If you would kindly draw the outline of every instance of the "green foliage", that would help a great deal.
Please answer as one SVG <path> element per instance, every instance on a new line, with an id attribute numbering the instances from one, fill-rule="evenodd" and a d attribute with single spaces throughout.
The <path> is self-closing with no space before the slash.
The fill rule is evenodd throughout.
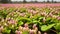
<path id="1" fill-rule="evenodd" d="M 60 34 L 60 32 L 56 33 L 59 34 Z"/>
<path id="2" fill-rule="evenodd" d="M 58 31 L 60 31 L 60 23 L 58 23 L 53 27 Z"/>
<path id="3" fill-rule="evenodd" d="M 53 29 L 53 28 L 56 29 L 55 31 L 60 32 L 60 20 L 57 19 L 58 18 L 58 16 L 60 17 L 59 15 L 60 15 L 60 13 L 58 15 L 56 15 L 54 13 L 51 12 L 53 9 L 51 10 L 48 7 L 47 8 L 36 8 L 36 7 L 30 7 L 30 8 L 28 8 L 29 10 L 27 10 L 27 8 L 19 8 L 19 10 L 17 11 L 17 8 L 9 8 L 9 10 L 7 10 L 7 8 L 5 8 L 3 10 L 0 10 L 0 16 L 2 20 L 0 21 L 1 23 L 0 23 L 0 26 L 3 26 L 4 28 L 3 29 L 4 29 L 4 31 L 2 31 L 3 32 L 3 34 L 10 34 L 11 31 L 13 31 L 15 33 L 16 30 L 20 30 L 18 29 L 19 28 L 19 26 L 22 26 L 23 27 L 26 22 L 28 24 L 28 27 L 30 27 L 31 29 L 34 29 L 32 28 L 33 26 L 32 26 L 33 24 L 36 24 L 37 25 L 37 29 L 39 29 L 39 31 L 45 32 L 44 31 L 49 31 L 50 29 Z M 28 34 L 29 32 L 28 31 L 23 31 L 23 34 Z M 27 12 L 32 9 L 33 11 L 31 11 L 31 13 Z M 52 13 L 52 15 L 49 15 L 49 13 Z M 36 14 L 33 15 L 32 13 L 36 13 Z M 36 12 L 33 12 L 33 11 L 37 11 L 37 13 Z M 42 9 L 42 10 L 38 10 L 38 9 Z M 13 19 L 12 21 L 9 20 Z M 8 23 L 8 22 L 11 22 L 11 23 Z M 23 15 L 22 17 L 21 15 Z M 43 17 L 42 15 L 44 15 Z M 46 18 L 44 19 L 44 17 Z M 14 22 L 13 20 L 15 20 Z M 15 23 L 15 21 L 17 22 Z M 3 24 L 4 22 L 5 24 Z M 12 25 L 11 23 L 13 23 Z M 40 12 L 42 12 L 40 13 Z M 47 13 L 45 14 L 45 13 Z M 4 26 L 4 25 L 6 25 Z M 25 25 L 25 26 L 27 26 Z M 31 25 L 29 26 L 29 25 Z M 57 8 L 56 8 L 57 9 Z M 22 13 L 22 14 L 21 14 Z M 42 14 L 41 13 L 42 13 Z M 46 15 L 47 14 L 47 15 Z M 54 15 L 55 15 L 55 16 Z M 56 17 L 55 16 L 56 16 Z M 55 17 L 55 18 L 54 18 Z M 2 18 L 3 18 L 3 19 Z M 5 23 L 6 22 L 6 23 Z M 3 25 L 2 25 L 3 24 Z"/>
<path id="4" fill-rule="evenodd" d="M 27 12 L 27 9 L 25 8 L 20 8 L 20 12 L 23 13 L 23 12 Z"/>
<path id="5" fill-rule="evenodd" d="M 3 34 L 10 34 L 11 30 L 8 28 L 4 28 Z"/>
<path id="6" fill-rule="evenodd" d="M 18 21 L 18 25 L 20 26 L 24 24 L 23 23 L 22 21 Z"/>
<path id="7" fill-rule="evenodd" d="M 49 25 L 42 25 L 41 28 L 42 31 L 46 31 L 52 28 L 55 24 L 51 24 Z"/>
<path id="8" fill-rule="evenodd" d="M 29 32 L 27 31 L 23 31 L 23 33 L 21 34 L 29 34 Z"/>

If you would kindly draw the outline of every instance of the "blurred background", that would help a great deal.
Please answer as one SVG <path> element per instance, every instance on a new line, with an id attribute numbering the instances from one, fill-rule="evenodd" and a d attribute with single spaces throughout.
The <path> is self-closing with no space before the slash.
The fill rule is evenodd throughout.
<path id="1" fill-rule="evenodd" d="M 0 0 L 0 3 L 28 3 L 26 2 L 31 3 L 31 2 L 34 3 L 45 3 L 43 2 L 48 3 L 46 2 L 52 3 L 56 3 L 60 2 L 60 0 Z"/>

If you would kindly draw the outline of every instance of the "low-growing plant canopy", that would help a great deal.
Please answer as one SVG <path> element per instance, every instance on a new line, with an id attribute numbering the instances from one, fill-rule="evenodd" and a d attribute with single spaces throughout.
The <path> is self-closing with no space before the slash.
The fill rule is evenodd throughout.
<path id="1" fill-rule="evenodd" d="M 0 11 L 0 34 L 60 34 L 60 7 L 40 7 L 42 8 L 34 7 L 28 7 L 30 8 L 21 7 L 17 8 L 11 7 L 5 8 L 7 7 L 2 8 L 1 6 Z"/>

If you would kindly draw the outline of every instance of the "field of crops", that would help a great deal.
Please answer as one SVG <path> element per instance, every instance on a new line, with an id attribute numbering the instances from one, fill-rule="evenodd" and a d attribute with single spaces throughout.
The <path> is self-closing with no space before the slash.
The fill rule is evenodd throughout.
<path id="1" fill-rule="evenodd" d="M 17 4 L 0 4 L 0 6 L 7 7 L 23 7 L 21 6 L 27 7 L 31 6 L 35 7 L 33 6 L 38 7 L 42 7 L 49 6 L 53 7 L 56 6 L 60 6 L 60 3 L 23 3 L 25 4 L 21 3 L 19 4 L 15 3 Z"/>
<path id="2" fill-rule="evenodd" d="M 49 6 L 45 6 L 46 4 L 44 5 L 41 4 L 41 6 L 40 5 L 39 6 L 35 4 L 35 5 L 32 4 L 32 5 L 26 4 L 27 6 L 26 6 L 23 4 L 21 6 L 17 4 L 17 5 L 15 5 L 13 4 L 13 6 L 9 4 L 8 6 L 7 4 L 0 4 L 1 7 L 0 7 L 0 34 L 60 34 L 60 6 L 56 4 L 54 5 L 54 4 L 51 4 Z M 51 5 L 53 5 L 53 7 Z M 43 6 L 45 6 L 44 8 Z M 17 5 L 18 5 L 18 6 Z M 55 5 L 56 5 L 56 6 Z M 38 6 L 38 7 L 37 7 Z"/>

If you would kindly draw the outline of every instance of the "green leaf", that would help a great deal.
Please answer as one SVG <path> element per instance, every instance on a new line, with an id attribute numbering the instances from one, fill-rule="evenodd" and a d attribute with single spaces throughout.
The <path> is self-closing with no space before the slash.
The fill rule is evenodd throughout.
<path id="1" fill-rule="evenodd" d="M 40 17 L 39 20 L 43 19 L 43 17 Z"/>
<path id="2" fill-rule="evenodd" d="M 36 20 L 34 20 L 33 23 L 37 24 L 39 22 Z"/>
<path id="3" fill-rule="evenodd" d="M 57 23 L 56 26 L 53 27 L 58 31 L 60 31 L 60 23 Z"/>
<path id="4" fill-rule="evenodd" d="M 18 23 L 19 27 L 21 25 L 23 25 L 23 23 L 24 22 L 20 21 Z"/>
<path id="5" fill-rule="evenodd" d="M 56 33 L 59 34 L 60 34 L 60 32 Z"/>
<path id="6" fill-rule="evenodd" d="M 9 10 L 11 13 L 14 9 L 15 8 L 10 8 Z"/>
<path id="7" fill-rule="evenodd" d="M 45 10 L 48 14 L 51 10 L 49 8 L 45 8 Z"/>
<path id="8" fill-rule="evenodd" d="M 46 31 L 53 27 L 55 24 L 49 24 L 51 25 L 46 26 L 48 25 L 42 25 L 41 28 L 42 31 Z"/>
<path id="9" fill-rule="evenodd" d="M 52 20 L 51 19 L 49 16 L 47 19 L 46 17 L 46 21 Z"/>
<path id="10" fill-rule="evenodd" d="M 10 34 L 11 30 L 7 28 L 5 28 L 3 32 L 4 33 Z"/>
<path id="11" fill-rule="evenodd" d="M 23 33 L 21 34 L 29 34 L 29 32 L 27 31 L 23 31 Z"/>
<path id="12" fill-rule="evenodd" d="M 30 18 L 20 17 L 20 21 L 22 21 L 25 22 L 23 21 L 30 22 L 31 22 L 31 19 Z"/>
<path id="13" fill-rule="evenodd" d="M 27 9 L 25 8 L 20 8 L 20 12 L 22 13 L 27 11 Z"/>

